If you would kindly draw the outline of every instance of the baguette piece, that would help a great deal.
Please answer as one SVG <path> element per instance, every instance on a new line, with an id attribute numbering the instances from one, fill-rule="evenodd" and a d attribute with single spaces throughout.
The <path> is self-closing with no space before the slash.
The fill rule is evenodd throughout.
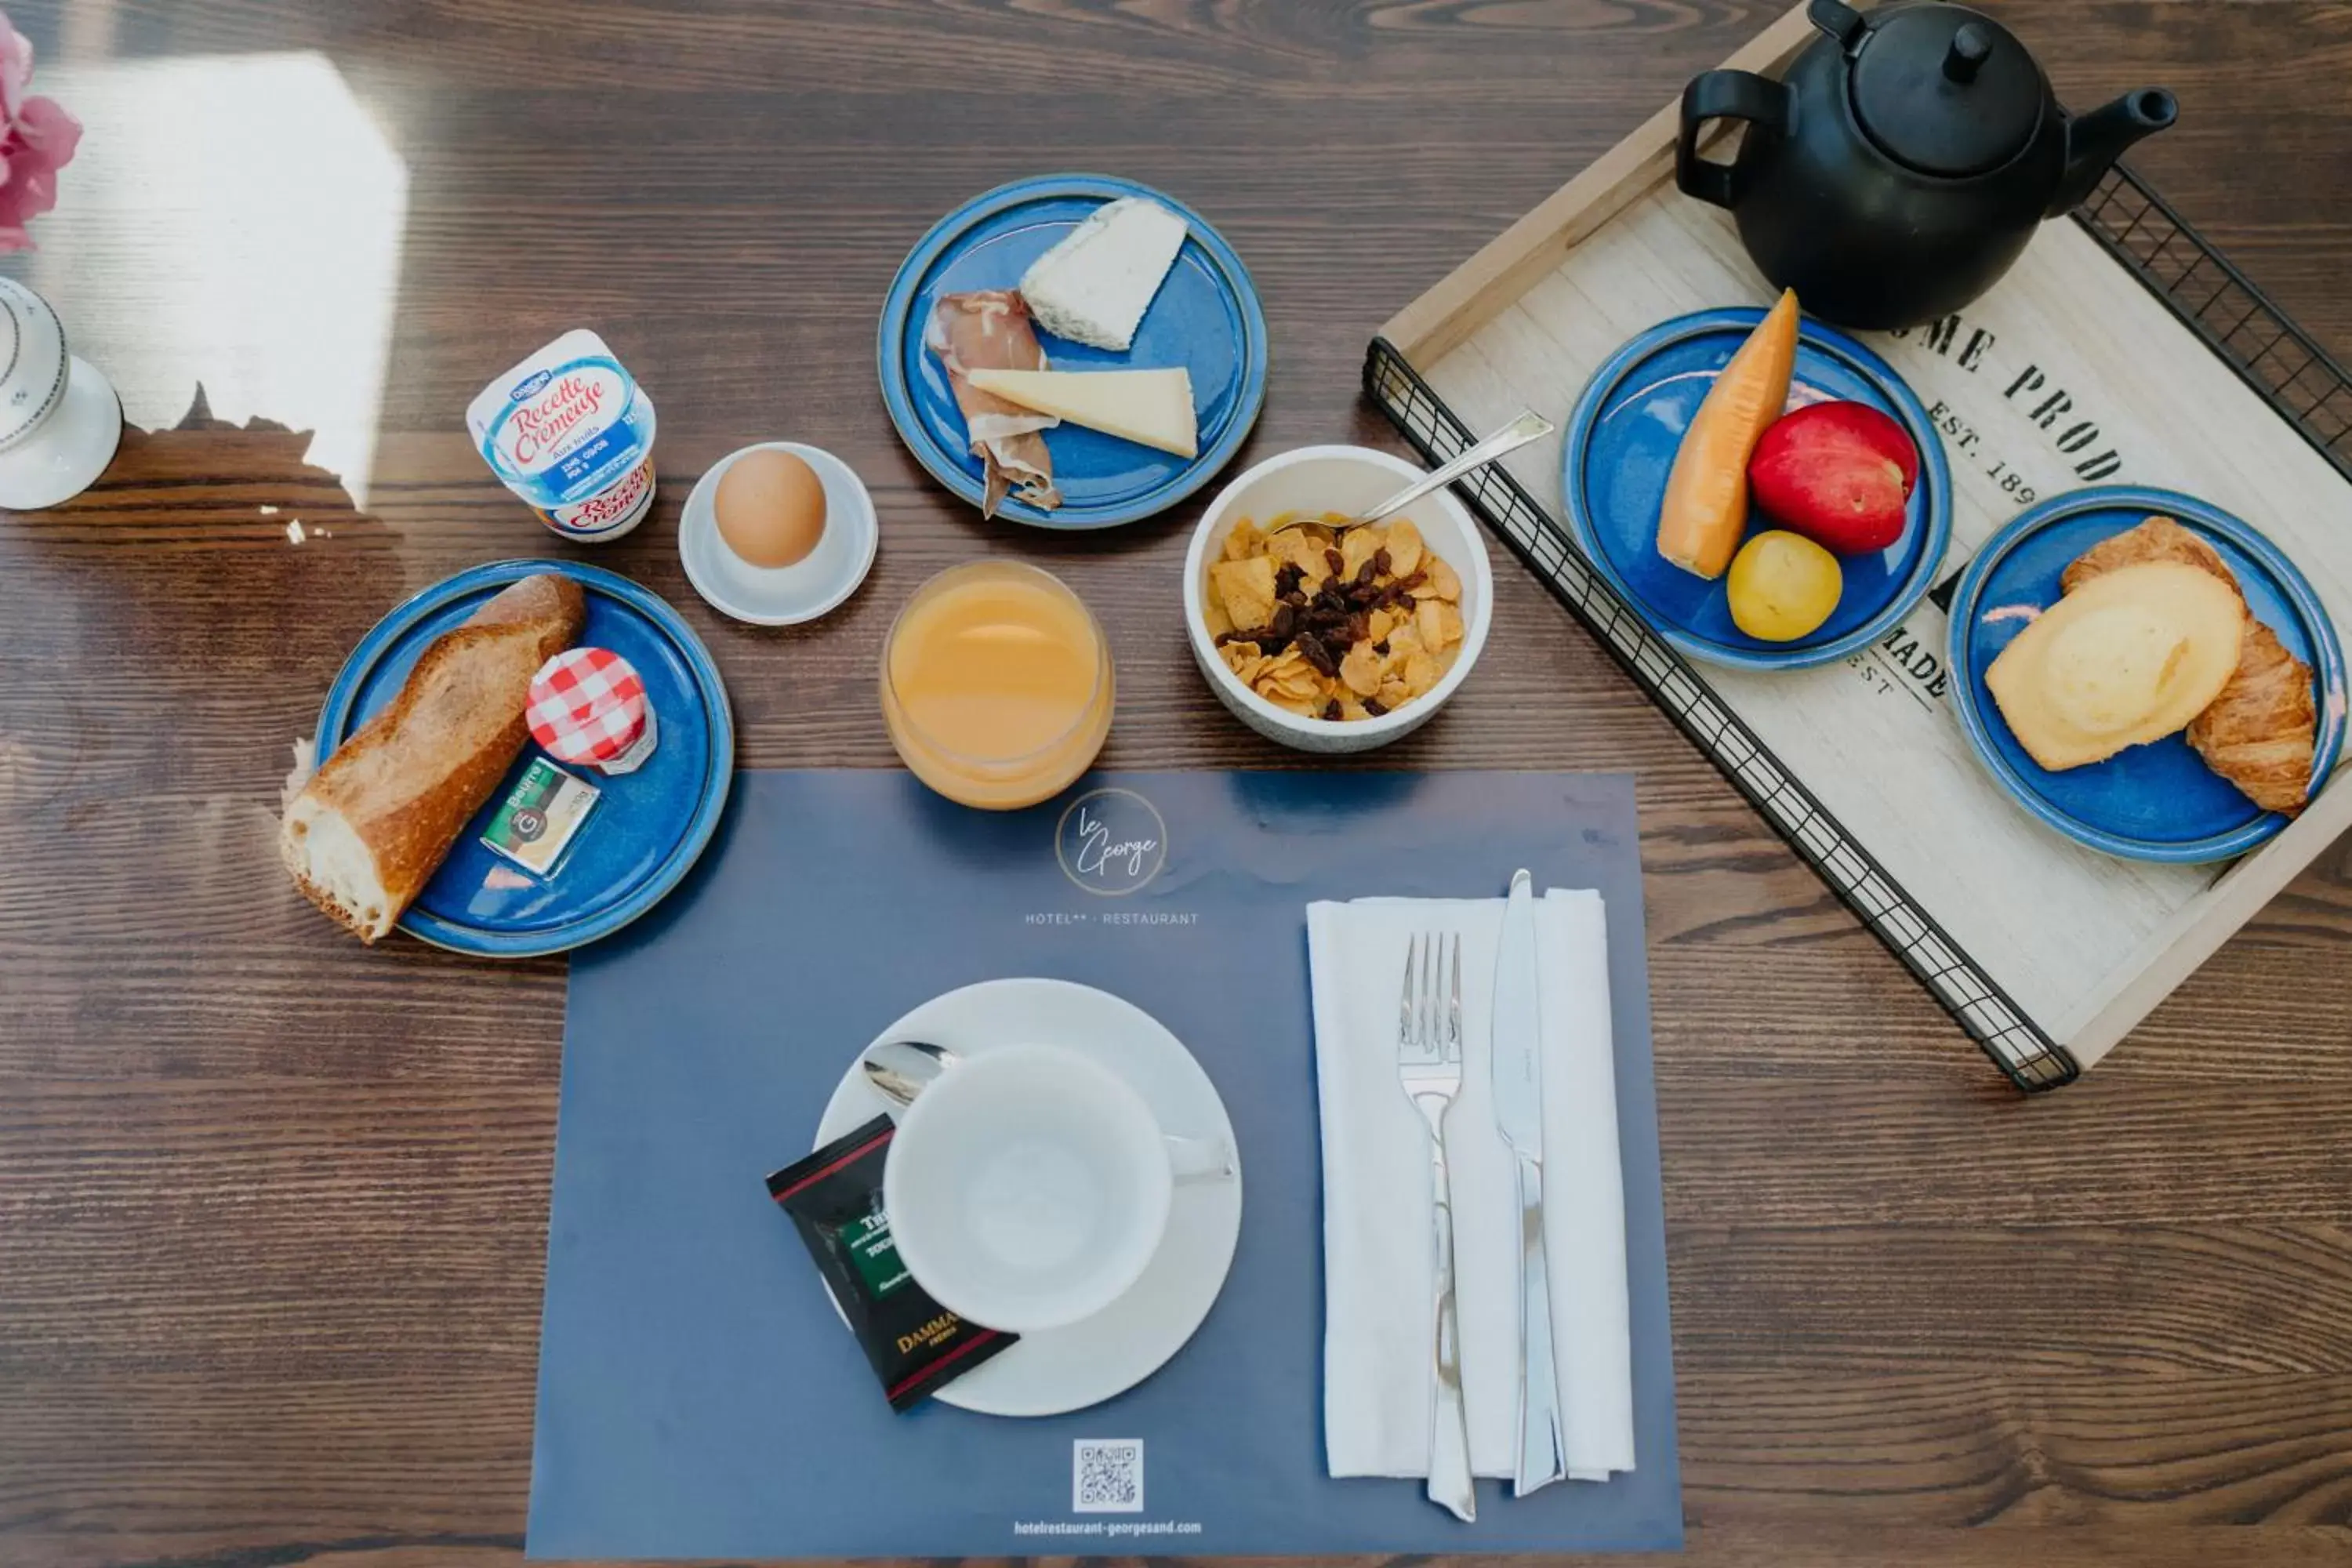
<path id="1" fill-rule="evenodd" d="M 369 944 L 389 932 L 439 866 L 473 815 L 494 791 L 530 738 L 526 717 L 530 680 L 546 659 L 575 644 L 585 625 L 585 598 L 577 581 L 544 573 L 518 580 L 479 607 L 467 621 L 430 644 L 393 700 L 339 747 L 288 805 L 280 833 L 280 857 L 304 896 Z"/>

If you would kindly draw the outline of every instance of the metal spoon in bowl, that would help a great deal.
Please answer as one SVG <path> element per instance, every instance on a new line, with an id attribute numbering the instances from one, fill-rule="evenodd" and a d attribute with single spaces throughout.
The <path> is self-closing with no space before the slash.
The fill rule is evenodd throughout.
<path id="1" fill-rule="evenodd" d="M 887 1041 L 872 1046 L 861 1056 L 860 1066 L 870 1084 L 897 1109 L 903 1111 L 928 1085 L 962 1059 L 949 1048 L 919 1041 Z M 1235 1173 L 1230 1149 L 1222 1142 L 1167 1135 L 1163 1135 L 1174 1151 L 1178 1184 L 1228 1179 Z"/>
<path id="2" fill-rule="evenodd" d="M 909 1105 L 923 1088 L 961 1059 L 946 1047 L 918 1041 L 886 1041 L 870 1047 L 860 1058 L 860 1065 L 871 1085 L 900 1110 Z"/>
<path id="3" fill-rule="evenodd" d="M 1297 517 L 1268 531 L 1268 536 L 1308 525 L 1328 529 L 1335 542 L 1348 531 L 1379 522 L 1475 469 L 1484 467 L 1517 448 L 1554 432 L 1554 424 L 1528 409 L 1485 440 L 1360 514 L 1335 521 L 1314 517 Z"/>

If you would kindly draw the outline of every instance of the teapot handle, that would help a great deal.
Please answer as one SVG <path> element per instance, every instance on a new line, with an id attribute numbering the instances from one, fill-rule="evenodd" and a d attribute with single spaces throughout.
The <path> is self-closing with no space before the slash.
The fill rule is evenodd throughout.
<path id="1" fill-rule="evenodd" d="M 1700 133 L 1706 122 L 1717 119 L 1741 120 L 1779 132 L 1788 130 L 1790 91 L 1780 82 L 1743 70 L 1717 69 L 1696 77 L 1683 94 L 1675 169 L 1677 184 L 1685 194 L 1729 210 L 1735 204 L 1734 167 L 1699 158 L 1697 149 Z"/>

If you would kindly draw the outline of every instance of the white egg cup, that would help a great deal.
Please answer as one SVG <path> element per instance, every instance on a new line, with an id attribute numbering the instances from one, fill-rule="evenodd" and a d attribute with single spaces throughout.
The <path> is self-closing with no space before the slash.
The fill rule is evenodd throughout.
<path id="1" fill-rule="evenodd" d="M 699 478 L 684 505 L 679 528 L 679 552 L 687 576 L 699 595 L 721 613 L 749 624 L 775 626 L 803 624 L 829 613 L 853 595 L 869 573 L 879 545 L 876 508 L 864 484 L 845 462 L 821 448 L 787 441 L 769 441 L 743 447 L 720 459 Z M 825 496 L 826 516 L 823 535 L 808 558 L 784 568 L 761 568 L 740 559 L 717 531 L 715 493 L 726 471 L 748 453 L 758 450 L 780 451 L 801 458 L 816 473 Z"/>
<path id="2" fill-rule="evenodd" d="M 85 490 L 104 470 L 118 449 L 123 422 L 120 400 L 110 381 L 93 366 L 68 353 L 61 322 L 45 299 L 15 280 L 0 279 L 0 349 L 5 349 L 6 374 L 0 378 L 0 509 L 29 511 L 57 505 Z"/>

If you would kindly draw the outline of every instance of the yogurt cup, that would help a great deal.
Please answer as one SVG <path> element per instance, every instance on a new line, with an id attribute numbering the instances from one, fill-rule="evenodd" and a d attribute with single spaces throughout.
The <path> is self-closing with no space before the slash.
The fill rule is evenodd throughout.
<path id="1" fill-rule="evenodd" d="M 620 537 L 634 529 L 651 510 L 656 484 L 652 458 L 656 419 L 653 404 L 595 332 L 574 329 L 528 357 L 485 388 L 467 408 L 467 429 L 492 472 L 556 534 L 580 542 L 600 542 Z"/>

